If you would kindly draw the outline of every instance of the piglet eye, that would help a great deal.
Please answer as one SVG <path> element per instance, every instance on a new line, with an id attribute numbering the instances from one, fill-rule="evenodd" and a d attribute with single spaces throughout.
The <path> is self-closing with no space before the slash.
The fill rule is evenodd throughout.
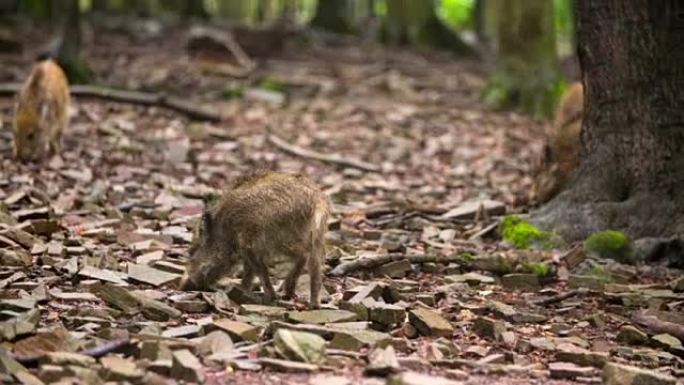
<path id="1" fill-rule="evenodd" d="M 27 135 L 27 139 L 30 141 L 32 141 L 34 138 L 34 133 L 31 133 Z"/>

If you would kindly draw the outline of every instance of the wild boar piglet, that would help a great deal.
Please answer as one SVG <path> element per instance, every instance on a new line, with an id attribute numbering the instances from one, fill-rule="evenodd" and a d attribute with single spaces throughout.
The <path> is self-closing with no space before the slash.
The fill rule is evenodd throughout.
<path id="1" fill-rule="evenodd" d="M 181 290 L 196 290 L 207 289 L 223 276 L 231 273 L 238 264 L 243 263 L 242 289 L 251 290 L 255 276 L 259 278 L 267 302 L 274 302 L 276 295 L 269 277 L 268 262 L 277 255 L 283 255 L 289 258 L 293 265 L 283 284 L 285 298 L 291 298 L 294 294 L 298 279 L 306 266 L 310 276 L 310 304 L 313 309 L 320 307 L 319 294 L 321 287 L 321 263 L 325 255 L 325 237 L 329 212 L 329 202 L 325 194 L 311 181 L 305 177 L 267 171 L 258 171 L 239 180 L 204 212 L 196 228 L 193 243 L 190 249 L 191 256 L 186 266 L 186 272 L 180 284 Z"/>

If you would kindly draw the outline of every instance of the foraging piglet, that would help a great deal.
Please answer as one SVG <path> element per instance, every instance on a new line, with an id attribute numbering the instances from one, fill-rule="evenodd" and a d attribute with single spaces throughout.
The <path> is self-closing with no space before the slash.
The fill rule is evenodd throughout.
<path id="1" fill-rule="evenodd" d="M 255 275 L 259 277 L 267 302 L 274 302 L 276 295 L 270 280 L 267 263 L 270 259 L 279 254 L 289 257 L 294 265 L 284 281 L 284 292 L 286 297 L 293 297 L 299 276 L 307 265 L 310 277 L 310 306 L 315 309 L 320 306 L 319 294 L 321 286 L 320 264 L 325 255 L 325 237 L 329 212 L 329 203 L 325 194 L 311 181 L 305 177 L 267 171 L 260 171 L 241 179 L 214 204 L 205 211 L 196 229 L 185 274 L 180 285 L 181 290 L 206 289 L 222 277 L 230 273 L 238 263 L 242 263 L 244 272 L 241 287 L 251 291 Z"/>
<path id="2" fill-rule="evenodd" d="M 531 198 L 541 203 L 548 201 L 567 187 L 579 163 L 580 134 L 582 125 L 584 96 L 581 82 L 575 82 L 564 93 L 559 104 L 554 122 L 547 134 L 547 141 L 544 148 L 544 153 L 538 166 L 538 171 L 532 191 Z"/>
<path id="3" fill-rule="evenodd" d="M 68 123 L 68 110 L 70 99 L 68 81 L 63 71 L 55 61 L 48 59 L 35 65 L 18 95 L 14 118 L 14 157 L 22 161 L 39 160 L 50 152 L 58 154 L 61 148 L 61 136 Z"/>

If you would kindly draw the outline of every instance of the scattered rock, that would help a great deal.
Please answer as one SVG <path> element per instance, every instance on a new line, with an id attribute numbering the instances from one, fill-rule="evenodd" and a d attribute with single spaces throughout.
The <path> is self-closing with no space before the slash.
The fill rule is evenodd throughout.
<path id="1" fill-rule="evenodd" d="M 221 319 L 214 321 L 214 325 L 218 328 L 225 331 L 229 334 L 231 338 L 237 341 L 257 341 L 259 333 L 259 328 L 244 322 L 234 321 L 227 319 Z"/>
<path id="2" fill-rule="evenodd" d="M 100 359 L 103 370 L 102 369 L 103 374 L 102 378 L 107 381 L 135 381 L 141 379 L 145 372 L 136 366 L 135 362 L 118 356 L 108 356 Z"/>
<path id="3" fill-rule="evenodd" d="M 325 340 L 316 334 L 288 330 L 286 329 L 278 329 L 274 335 L 274 342 L 276 350 L 279 355 L 287 359 L 309 363 L 318 364 L 322 362 L 326 357 L 325 350 Z"/>
<path id="4" fill-rule="evenodd" d="M 383 377 L 397 372 L 400 367 L 393 347 L 390 345 L 385 348 L 378 348 L 372 351 L 369 357 L 369 363 L 365 370 L 365 374 L 372 376 L 379 376 Z"/>
<path id="5" fill-rule="evenodd" d="M 129 263 L 127 269 L 128 276 L 129 278 L 138 282 L 149 284 L 156 287 L 169 284 L 177 284 L 182 276 L 170 273 L 153 268 L 147 265 L 139 264 Z"/>
<path id="6" fill-rule="evenodd" d="M 84 355 L 75 353 L 67 352 L 50 352 L 41 358 L 41 362 L 45 364 L 60 365 L 60 366 L 73 365 L 81 367 L 89 367 L 95 364 L 97 362 L 94 358 Z"/>
<path id="7" fill-rule="evenodd" d="M 651 341 L 652 345 L 660 348 L 677 355 L 684 357 L 684 348 L 681 341 L 677 338 L 669 334 L 659 334 L 651 337 Z"/>
<path id="8" fill-rule="evenodd" d="M 370 321 L 376 322 L 385 326 L 389 326 L 403 323 L 406 317 L 406 313 L 405 309 L 399 306 L 380 302 L 375 302 L 368 308 Z"/>
<path id="9" fill-rule="evenodd" d="M 595 373 L 596 369 L 589 367 L 582 367 L 571 363 L 561 362 L 553 362 L 549 364 L 549 369 L 551 378 L 558 379 L 573 379 L 579 377 L 592 377 Z"/>
<path id="10" fill-rule="evenodd" d="M 452 335 L 453 331 L 453 326 L 437 312 L 424 308 L 419 308 L 409 311 L 409 322 L 423 335 L 427 336 L 448 337 Z"/>
<path id="11" fill-rule="evenodd" d="M 502 339 L 502 333 L 506 331 L 506 327 L 503 322 L 486 317 L 479 317 L 473 322 L 472 331 L 481 337 L 487 339 L 498 341 Z"/>
<path id="12" fill-rule="evenodd" d="M 608 359 L 608 354 L 604 352 L 591 351 L 584 349 L 572 344 L 562 344 L 557 347 L 556 358 L 557 361 L 574 363 L 580 366 L 592 366 L 598 368 L 602 368 L 606 363 Z"/>
<path id="13" fill-rule="evenodd" d="M 383 265 L 379 267 L 375 270 L 375 274 L 382 276 L 388 276 L 391 278 L 404 278 L 412 269 L 412 265 L 410 261 L 406 259 L 401 260 L 393 261 Z"/>
<path id="14" fill-rule="evenodd" d="M 170 374 L 172 378 L 189 382 L 202 383 L 204 382 L 204 376 L 201 362 L 188 350 L 179 350 L 172 353 L 172 364 Z"/>
<path id="15" fill-rule="evenodd" d="M 536 275 L 532 274 L 509 274 L 501 277 L 501 282 L 503 287 L 508 290 L 533 291 L 538 291 L 541 287 L 539 279 Z"/>
<path id="16" fill-rule="evenodd" d="M 310 324 L 322 324 L 344 322 L 351 322 L 357 320 L 357 315 L 352 312 L 344 310 L 335 310 L 321 309 L 323 310 L 297 311 L 287 313 L 287 318 L 292 321 L 299 323 Z"/>
<path id="17" fill-rule="evenodd" d="M 197 337 L 201 331 L 201 327 L 198 325 L 194 325 L 186 325 L 172 328 L 165 330 L 162 334 L 163 337 L 176 338 L 188 338 Z"/>
<path id="18" fill-rule="evenodd" d="M 386 347 L 391 343 L 392 337 L 388 334 L 371 330 L 342 330 L 334 332 L 334 336 L 330 342 L 330 348 L 351 351 L 359 351 L 366 347 L 374 348 L 377 347 Z"/>
<path id="19" fill-rule="evenodd" d="M 613 363 L 607 363 L 603 370 L 603 385 L 675 385 L 676 381 L 673 377 L 650 370 L 624 365 Z"/>
<path id="20" fill-rule="evenodd" d="M 585 288 L 596 291 L 603 291 L 605 287 L 606 280 L 604 277 L 600 277 L 589 275 L 570 275 L 568 281 L 568 287 L 573 288 Z"/>
<path id="21" fill-rule="evenodd" d="M 260 358 L 258 362 L 263 366 L 272 370 L 281 372 L 304 373 L 310 373 L 315 371 L 319 368 L 317 365 L 300 362 L 271 358 Z"/>
<path id="22" fill-rule="evenodd" d="M 461 283 L 465 282 L 471 285 L 484 284 L 492 284 L 496 281 L 494 278 L 484 275 L 476 273 L 465 273 L 467 274 L 451 275 L 444 277 L 446 283 L 452 284 L 455 283 Z"/>
<path id="23" fill-rule="evenodd" d="M 91 266 L 85 266 L 80 270 L 78 271 L 78 275 L 83 277 L 95 279 L 116 284 L 122 286 L 128 286 L 125 280 L 126 276 L 125 274 L 116 272 L 111 270 L 101 269 L 96 268 Z"/>
<path id="24" fill-rule="evenodd" d="M 197 349 L 198 354 L 202 356 L 208 356 L 214 354 L 225 352 L 233 350 L 233 342 L 229 335 L 225 332 L 220 330 L 216 330 L 203 337 Z"/>
<path id="25" fill-rule="evenodd" d="M 312 376 L 309 381 L 309 385 L 351 385 L 351 381 L 349 378 L 341 376 L 322 375 Z"/>
<path id="26" fill-rule="evenodd" d="M 415 372 L 406 372 L 392 377 L 387 381 L 386 385 L 457 385 L 461 385 L 463 382 L 456 381 L 443 377 L 436 376 L 432 376 Z"/>
<path id="27" fill-rule="evenodd" d="M 283 319 L 288 312 L 288 310 L 284 308 L 280 307 L 262 305 L 252 304 L 244 304 L 239 306 L 240 314 L 249 315 L 253 314 L 262 316 L 271 319 Z"/>
<path id="28" fill-rule="evenodd" d="M 648 341 L 648 335 L 644 332 L 637 328 L 631 325 L 624 325 L 620 327 L 620 328 L 618 333 L 616 337 L 617 342 L 629 345 L 645 345 Z"/>

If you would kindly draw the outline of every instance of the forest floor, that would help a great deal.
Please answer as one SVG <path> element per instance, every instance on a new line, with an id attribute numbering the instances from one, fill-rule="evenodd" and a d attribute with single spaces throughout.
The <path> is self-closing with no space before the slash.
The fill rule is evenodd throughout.
<path id="1" fill-rule="evenodd" d="M 541 151 L 544 123 L 515 113 L 490 110 L 478 100 L 487 78 L 479 62 L 457 60 L 451 55 L 390 49 L 361 42 L 291 41 L 283 51 L 258 59 L 259 65 L 245 80 L 220 75 L 222 66 L 194 59 L 186 49 L 188 29 L 157 29 L 142 23 L 134 34 L 110 26 L 87 36 L 86 53 L 101 85 L 134 90 L 161 91 L 216 110 L 225 117 L 221 122 L 200 122 L 165 109 L 74 97 L 71 123 L 64 136 L 64 153 L 41 164 L 19 164 L 11 158 L 11 97 L 0 97 L 0 260 L 0 341 L 0 381 L 25 383 L 126 381 L 130 383 L 203 382 L 210 384 L 512 384 L 674 384 L 684 376 L 684 281 L 680 273 L 660 266 L 632 266 L 591 258 L 576 244 L 550 251 L 517 250 L 499 239 L 497 224 L 502 215 L 527 211 L 533 159 Z M 307 312 L 305 282 L 299 300 L 270 307 L 249 304 L 228 279 L 226 291 L 187 294 L 174 289 L 184 266 L 193 226 L 209 197 L 234 178 L 258 167 L 306 174 L 322 186 L 334 204 L 328 251 L 323 312 Z M 35 46 L 45 31 L 22 32 L 23 54 L 0 54 L 0 82 L 19 82 L 26 76 Z M 362 162 L 358 168 L 291 154 L 293 147 Z M 347 263 L 389 255 L 391 259 L 335 275 Z M 552 270 L 542 279 L 523 268 L 543 264 Z M 406 255 L 427 255 L 434 259 L 407 259 Z"/>

